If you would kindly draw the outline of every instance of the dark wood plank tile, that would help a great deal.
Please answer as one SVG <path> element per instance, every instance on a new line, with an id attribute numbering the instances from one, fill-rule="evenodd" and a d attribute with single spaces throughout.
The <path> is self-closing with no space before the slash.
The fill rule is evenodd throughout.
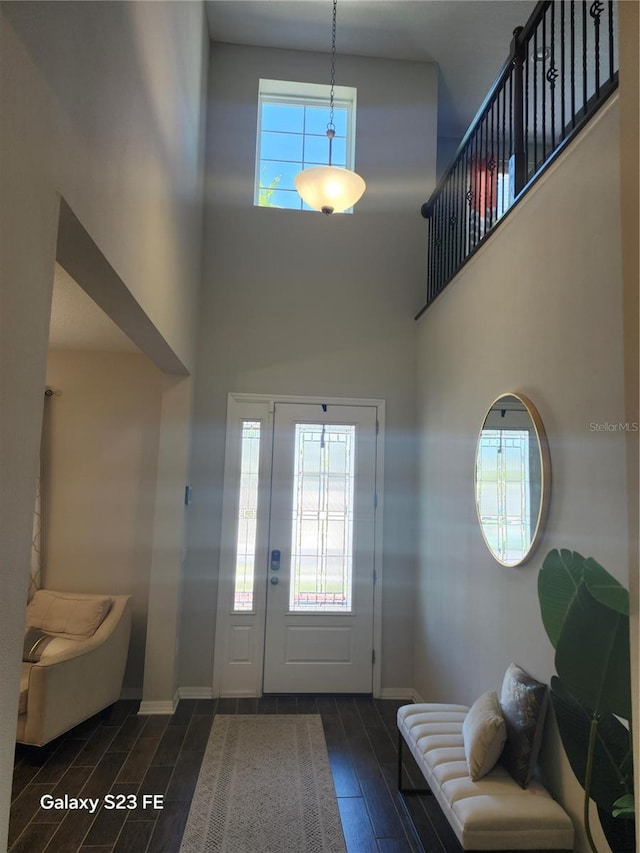
<path id="1" fill-rule="evenodd" d="M 126 753 L 117 753 L 106 753 L 99 762 L 90 776 L 82 790 L 82 796 L 96 798 L 101 798 L 109 792 L 117 777 L 126 758 Z"/>
<path id="2" fill-rule="evenodd" d="M 100 715 L 101 724 L 105 726 L 121 726 L 129 716 L 137 714 L 140 704 L 139 700 L 121 700 L 103 711 Z"/>
<path id="3" fill-rule="evenodd" d="M 316 696 L 316 703 L 319 714 L 337 714 L 338 711 L 334 696 L 324 695 Z"/>
<path id="4" fill-rule="evenodd" d="M 53 797 L 62 797 L 66 794 L 71 797 L 75 797 L 79 796 L 82 789 L 87 780 L 93 771 L 92 767 L 79 767 L 71 766 L 64 774 L 51 793 Z M 61 822 L 67 811 L 46 809 L 40 808 L 32 820 L 36 822 L 57 823 Z"/>
<path id="5" fill-rule="evenodd" d="M 155 825 L 155 821 L 128 821 L 125 824 L 121 832 L 113 849 L 113 853 L 146 853 Z"/>
<path id="6" fill-rule="evenodd" d="M 258 714 L 258 704 L 259 700 L 256 698 L 239 698 L 237 704 L 237 714 Z"/>
<path id="7" fill-rule="evenodd" d="M 217 703 L 216 714 L 225 714 L 225 715 L 237 713 L 237 707 L 238 699 L 232 698 L 220 698 Z"/>
<path id="8" fill-rule="evenodd" d="M 123 723 L 118 730 L 108 747 L 109 752 L 121 751 L 128 752 L 133 746 L 144 730 L 147 722 L 150 718 L 144 716 L 134 715 L 130 715 Z"/>
<path id="9" fill-rule="evenodd" d="M 164 734 L 172 715 L 153 715 L 145 718 L 140 718 L 146 720 L 141 736 L 146 738 L 151 737 L 160 737 Z"/>
<path id="10" fill-rule="evenodd" d="M 277 714 L 298 714 L 297 696 L 277 696 Z"/>
<path id="11" fill-rule="evenodd" d="M 189 810 L 189 802 L 171 801 L 166 803 L 165 808 L 157 820 L 147 849 L 155 853 L 176 853 L 179 849 Z"/>
<path id="12" fill-rule="evenodd" d="M 77 853 L 96 816 L 84 811 L 68 812 L 62 821 L 45 849 L 47 853 Z"/>
<path id="13" fill-rule="evenodd" d="M 362 798 L 338 798 L 338 805 L 347 849 L 347 853 L 378 853 L 378 849 L 366 806 Z"/>
<path id="14" fill-rule="evenodd" d="M 104 727 L 100 726 L 94 732 L 80 751 L 76 757 L 73 763 L 79 766 L 96 766 L 104 755 L 116 735 L 117 731 L 116 727 Z"/>
<path id="15" fill-rule="evenodd" d="M 198 752 L 190 752 L 182 751 L 176 763 L 175 769 L 166 792 L 165 803 L 171 801 L 190 802 L 194 791 L 202 760 L 202 754 Z"/>
<path id="16" fill-rule="evenodd" d="M 129 812 L 130 801 L 115 799 L 113 808 L 108 808 L 106 802 L 102 805 L 90 829 L 83 842 L 84 846 L 94 846 L 108 845 L 112 847 L 116 841 Z M 114 784 L 109 794 L 116 798 L 123 796 L 136 795 L 138 786 L 134 784 Z"/>
<path id="17" fill-rule="evenodd" d="M 329 761 L 333 778 L 335 791 L 337 797 L 358 797 L 362 794 L 359 782 L 349 756 L 340 751 L 328 751 Z"/>
<path id="18" fill-rule="evenodd" d="M 155 765 L 174 765 L 177 760 L 183 742 L 187 731 L 187 725 L 175 726 L 170 723 L 169 724 L 159 743 L 158 747 L 151 763 Z"/>
<path id="19" fill-rule="evenodd" d="M 117 783 L 141 783 L 159 746 L 160 739 L 156 737 L 150 738 L 140 737 L 135 743 L 129 752 L 117 778 Z"/>
<path id="20" fill-rule="evenodd" d="M 9 847 L 15 842 L 40 808 L 40 800 L 43 795 L 51 793 L 54 787 L 53 783 L 43 784 L 30 783 L 24 789 L 12 805 L 10 814 L 9 831 Z"/>
<path id="21" fill-rule="evenodd" d="M 194 713 L 200 715 L 204 715 L 208 714 L 213 715 L 216 713 L 218 699 L 203 699 L 197 701 Z"/>
<path id="22" fill-rule="evenodd" d="M 143 781 L 138 790 L 138 803 L 137 808 L 129 811 L 127 820 L 134 821 L 146 821 L 155 820 L 164 806 L 164 799 L 174 768 L 170 766 L 150 766 Z M 160 808 L 156 809 L 156 800 L 146 799 L 144 797 L 162 797 Z"/>
<path id="23" fill-rule="evenodd" d="M 405 833 L 392 796 L 381 774 L 376 777 L 370 777 L 360 780 L 362 792 L 373 825 L 374 833 L 377 838 L 390 837 L 404 837 Z"/>
<path id="24" fill-rule="evenodd" d="M 70 739 L 63 741 L 35 776 L 33 781 L 40 783 L 50 782 L 57 783 L 66 771 L 70 763 L 74 761 L 80 752 L 86 745 L 86 741 L 79 739 Z"/>
<path id="25" fill-rule="evenodd" d="M 347 746 L 357 775 L 360 780 L 372 777 L 376 777 L 379 773 L 379 764 L 373 751 L 370 741 L 364 732 L 360 731 L 357 735 L 347 736 Z"/>
<path id="26" fill-rule="evenodd" d="M 181 699 L 179 702 L 175 712 L 170 719 L 169 726 L 177 725 L 178 726 L 187 726 L 194 712 L 198 700 L 189 700 Z"/>
<path id="27" fill-rule="evenodd" d="M 35 823 L 31 822 L 25 829 L 17 839 L 10 849 L 10 853 L 42 853 L 46 847 L 57 828 L 57 823 Z"/>
<path id="28" fill-rule="evenodd" d="M 257 709 L 257 714 L 277 714 L 277 698 L 274 696 L 263 696 L 258 700 Z"/>
<path id="29" fill-rule="evenodd" d="M 404 838 L 376 838 L 380 853 L 414 853 L 416 848 L 410 844 L 408 840 Z"/>
<path id="30" fill-rule="evenodd" d="M 315 696 L 302 696 L 298 698 L 298 713 L 303 714 L 318 714 L 318 708 Z"/>
<path id="31" fill-rule="evenodd" d="M 203 716 L 194 714 L 189 725 L 182 747 L 182 751 L 197 751 L 204 752 L 208 741 L 213 721 L 211 716 Z"/>

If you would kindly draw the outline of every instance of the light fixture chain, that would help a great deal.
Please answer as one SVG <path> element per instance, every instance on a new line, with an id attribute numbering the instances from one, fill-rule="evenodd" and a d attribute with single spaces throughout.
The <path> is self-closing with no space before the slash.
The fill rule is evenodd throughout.
<path id="1" fill-rule="evenodd" d="M 329 122 L 327 126 L 328 130 L 335 131 L 334 116 L 334 98 L 335 76 L 336 43 L 337 21 L 337 0 L 333 0 L 332 36 L 331 66 L 330 85 L 330 107 Z"/>

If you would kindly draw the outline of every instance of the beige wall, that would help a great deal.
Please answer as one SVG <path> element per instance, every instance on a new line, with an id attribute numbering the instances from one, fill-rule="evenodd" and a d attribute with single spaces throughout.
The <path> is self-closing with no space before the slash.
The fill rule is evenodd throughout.
<path id="1" fill-rule="evenodd" d="M 424 223 L 418 211 L 434 185 L 436 133 L 436 71 L 431 65 L 338 57 L 337 83 L 358 87 L 356 166 L 369 185 L 354 214 L 325 217 L 315 213 L 252 207 L 259 77 L 326 83 L 327 57 L 320 54 L 214 45 L 211 55 L 203 297 L 196 381 L 194 445 L 192 463 L 193 504 L 189 511 L 189 550 L 182 636 L 181 685 L 211 687 L 227 392 L 245 392 L 386 399 L 386 416 L 382 687 L 411 687 L 411 622 L 414 561 L 414 530 L 415 314 L 422 297 L 424 274 Z"/>
<path id="2" fill-rule="evenodd" d="M 206 59 L 204 10 L 201 3 L 93 3 L 3 2 L 0 12 L 0 94 L 3 102 L 0 129 L 0 278 L 2 285 L 0 348 L 2 411 L 1 531 L 3 588 L 0 598 L 0 768 L 0 849 L 6 833 L 17 710 L 19 669 L 47 354 L 49 317 L 60 197 L 65 199 L 127 289 L 130 298 L 146 316 L 186 371 L 192 368 L 201 240 L 201 107 Z M 183 511 L 178 490 L 177 510 Z"/>
<path id="3" fill-rule="evenodd" d="M 624 298 L 625 383 L 627 420 L 639 422 L 640 362 L 639 332 L 640 312 L 640 170 L 640 119 L 639 115 L 640 95 L 640 9 L 639 3 L 623 2 L 620 9 L 620 79 L 621 205 Z M 634 710 L 633 730 L 640 733 L 640 526 L 639 507 L 640 447 L 637 435 L 630 433 L 627 438 L 629 537 L 630 544 L 629 559 L 631 618 L 632 670 L 632 698 Z M 636 737 L 634 747 L 635 792 L 640 791 L 640 737 Z M 640 827 L 636 800 L 636 828 Z"/>
<path id="4" fill-rule="evenodd" d="M 416 615 L 415 687 L 425 699 L 471 702 L 485 689 L 499 689 L 506 665 L 513 660 L 547 683 L 554 671 L 554 654 L 541 623 L 537 594 L 537 574 L 545 554 L 554 547 L 566 547 L 594 557 L 626 585 L 628 581 L 628 543 L 626 433 L 592 431 L 591 424 L 625 422 L 618 132 L 619 109 L 616 97 L 556 163 L 419 321 L 419 348 L 422 521 Z M 484 545 L 476 518 L 473 479 L 476 437 L 487 408 L 499 393 L 512 390 L 526 394 L 538 409 L 548 434 L 552 469 L 550 512 L 541 543 L 533 558 L 523 568 L 505 569 L 493 560 Z M 582 792 L 567 765 L 552 758 L 559 743 L 550 730 L 544 762 L 554 790 L 580 826 Z"/>
<path id="5" fill-rule="evenodd" d="M 46 400 L 43 452 L 43 586 L 63 590 L 132 595 L 133 613 L 132 638 L 124 686 L 140 698 L 142 691 L 154 506 L 157 472 L 162 373 L 144 356 L 133 354 L 50 350 L 46 382 L 60 394 Z"/>

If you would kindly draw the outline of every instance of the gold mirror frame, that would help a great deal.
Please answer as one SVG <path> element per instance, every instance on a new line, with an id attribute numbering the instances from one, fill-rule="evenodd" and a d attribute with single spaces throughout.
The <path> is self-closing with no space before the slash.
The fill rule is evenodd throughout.
<path id="1" fill-rule="evenodd" d="M 513 568 L 523 565 L 532 555 L 538 543 L 547 516 L 550 492 L 551 470 L 549 451 L 543 423 L 535 407 L 527 397 L 521 394 L 513 392 L 506 392 L 501 394 L 492 402 L 483 419 L 477 440 L 474 473 L 474 490 L 476 510 L 481 534 L 489 552 L 498 563 L 509 568 Z M 478 487 L 478 455 L 480 447 L 480 441 L 488 419 L 493 411 L 500 411 L 499 402 L 508 398 L 512 398 L 518 401 L 526 412 L 530 420 L 536 440 L 540 474 L 540 499 L 535 526 L 526 552 L 521 558 L 514 561 L 507 561 L 501 558 L 500 553 L 495 551 L 488 539 L 483 526 L 483 521 L 480 513 Z"/>

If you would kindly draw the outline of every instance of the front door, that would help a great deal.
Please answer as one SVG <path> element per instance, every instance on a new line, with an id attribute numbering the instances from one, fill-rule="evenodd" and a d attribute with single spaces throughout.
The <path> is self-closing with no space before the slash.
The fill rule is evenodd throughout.
<path id="1" fill-rule="evenodd" d="M 214 672 L 214 695 L 239 696 L 294 692 L 372 692 L 374 600 L 376 545 L 376 489 L 379 404 L 366 402 L 235 401 L 230 397 L 225 468 L 224 505 Z"/>
<path id="2" fill-rule="evenodd" d="M 268 580 L 263 692 L 372 692 L 373 608 L 375 524 L 376 408 L 338 405 L 276 403 L 274 423 Z"/>

